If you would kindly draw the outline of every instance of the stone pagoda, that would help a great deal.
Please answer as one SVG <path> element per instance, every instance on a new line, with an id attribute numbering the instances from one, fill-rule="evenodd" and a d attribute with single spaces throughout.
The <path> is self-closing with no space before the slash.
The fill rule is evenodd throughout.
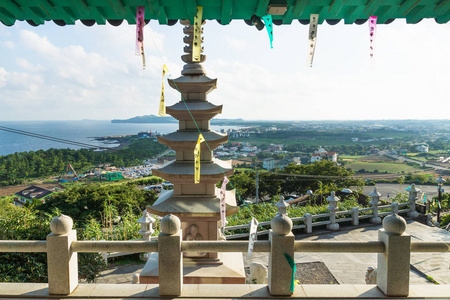
<path id="1" fill-rule="evenodd" d="M 166 108 L 167 113 L 179 121 L 179 131 L 158 137 L 159 142 L 176 151 L 176 160 L 162 168 L 153 170 L 153 174 L 173 183 L 173 191 L 163 191 L 157 201 L 151 206 L 147 206 L 147 211 L 153 214 L 161 216 L 172 214 L 178 216 L 181 221 L 182 240 L 221 240 L 221 233 L 219 229 L 220 217 L 220 190 L 216 188 L 216 184 L 226 176 L 232 175 L 233 171 L 230 164 L 214 158 L 212 151 L 222 144 L 228 142 L 228 136 L 211 130 L 210 121 L 213 117 L 222 112 L 222 105 L 215 105 L 207 101 L 207 94 L 216 88 L 217 79 L 212 79 L 207 76 L 201 64 L 206 60 L 206 56 L 201 54 L 199 62 L 193 62 L 193 40 L 194 26 L 190 25 L 189 21 L 181 21 L 186 35 L 183 42 L 187 44 L 184 48 L 185 55 L 181 57 L 185 64 L 180 77 L 168 80 L 170 86 L 181 93 L 181 101 Z M 245 283 L 245 278 L 241 253 L 184 253 L 184 283 Z M 147 263 L 140 276 L 140 283 L 158 283 L 158 276 L 157 253 L 153 253 Z M 201 163 L 200 172 L 200 183 L 194 184 L 194 151 L 199 135 L 200 130 L 206 142 L 201 143 L 200 158 Z M 226 196 L 226 215 L 237 213 L 237 209 L 234 191 L 227 191 Z"/>

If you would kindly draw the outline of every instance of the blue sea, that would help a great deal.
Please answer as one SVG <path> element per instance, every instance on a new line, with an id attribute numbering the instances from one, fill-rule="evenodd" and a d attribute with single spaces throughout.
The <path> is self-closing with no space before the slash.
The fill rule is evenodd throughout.
<path id="1" fill-rule="evenodd" d="M 118 143 L 108 143 L 95 140 L 96 137 L 100 137 L 118 135 L 136 134 L 143 131 L 149 131 L 163 133 L 169 133 L 178 130 L 178 123 L 172 123 L 164 124 L 160 123 L 148 124 L 118 123 L 113 123 L 107 121 L 81 120 L 79 121 L 16 121 L 0 122 L 0 126 L 34 133 L 88 144 L 96 146 L 113 147 L 118 146 Z M 61 148 L 80 149 L 80 147 L 18 134 L 0 130 L 0 155 L 5 155 L 17 152 L 44 150 L 52 148 Z M 219 130 L 222 128 L 234 128 L 234 126 L 212 126 L 212 129 Z"/>

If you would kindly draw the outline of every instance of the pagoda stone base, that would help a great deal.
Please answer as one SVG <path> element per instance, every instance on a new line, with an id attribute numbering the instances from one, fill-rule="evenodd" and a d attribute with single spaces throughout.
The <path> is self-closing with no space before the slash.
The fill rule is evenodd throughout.
<path id="1" fill-rule="evenodd" d="M 245 273 L 242 253 L 225 252 L 219 254 L 221 264 L 213 263 L 208 265 L 206 261 L 197 263 L 189 259 L 184 259 L 183 274 L 183 284 L 245 284 Z M 159 284 L 159 278 L 158 253 L 152 253 L 140 274 L 140 284 Z"/>

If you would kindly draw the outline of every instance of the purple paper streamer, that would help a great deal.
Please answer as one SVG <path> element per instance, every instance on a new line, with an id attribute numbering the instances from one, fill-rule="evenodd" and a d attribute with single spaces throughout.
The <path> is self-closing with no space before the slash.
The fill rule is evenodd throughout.
<path id="1" fill-rule="evenodd" d="M 377 16 L 370 16 L 369 21 L 370 39 L 370 57 L 372 58 L 374 55 L 374 41 L 376 32 Z"/>
<path id="2" fill-rule="evenodd" d="M 143 29 L 145 25 L 144 17 L 145 13 L 145 7 L 143 6 L 138 6 L 137 8 L 136 23 L 136 55 L 142 55 L 144 54 L 143 43 L 144 34 L 143 33 Z"/>

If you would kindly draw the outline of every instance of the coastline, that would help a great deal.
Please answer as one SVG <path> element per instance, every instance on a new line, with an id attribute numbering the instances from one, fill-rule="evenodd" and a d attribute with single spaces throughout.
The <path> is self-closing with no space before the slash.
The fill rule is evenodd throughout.
<path id="1" fill-rule="evenodd" d="M 121 150 L 129 146 L 131 142 L 131 137 L 138 136 L 135 134 L 130 134 L 128 135 L 117 135 L 98 137 L 93 137 L 94 140 L 104 143 L 105 145 L 112 144 L 120 144 L 117 146 L 112 147 L 104 146 L 105 147 L 116 150 Z"/>

